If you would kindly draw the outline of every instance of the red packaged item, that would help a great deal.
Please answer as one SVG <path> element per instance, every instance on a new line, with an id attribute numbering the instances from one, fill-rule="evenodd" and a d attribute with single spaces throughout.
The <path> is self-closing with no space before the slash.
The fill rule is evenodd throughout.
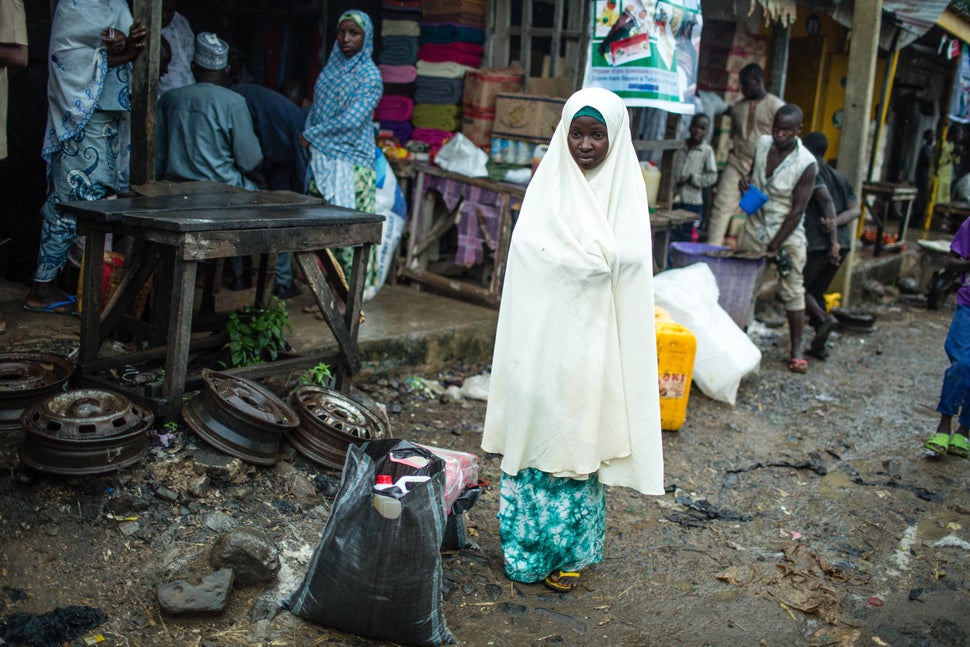
<path id="1" fill-rule="evenodd" d="M 471 453 L 447 449 L 416 443 L 415 444 L 433 453 L 445 461 L 445 484 L 443 496 L 446 510 L 450 515 L 453 504 L 464 491 L 478 484 L 478 470 L 477 456 Z"/>

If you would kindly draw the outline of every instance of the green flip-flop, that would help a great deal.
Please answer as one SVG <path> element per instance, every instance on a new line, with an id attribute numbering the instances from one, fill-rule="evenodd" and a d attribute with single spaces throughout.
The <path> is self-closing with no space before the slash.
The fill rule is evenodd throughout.
<path id="1" fill-rule="evenodd" d="M 954 433 L 950 438 L 948 453 L 962 458 L 966 458 L 970 457 L 970 438 L 959 433 Z"/>
<path id="2" fill-rule="evenodd" d="M 924 447 L 935 454 L 941 456 L 946 455 L 949 450 L 951 442 L 951 436 L 948 434 L 940 432 L 933 435 L 926 440 L 924 444 Z"/>

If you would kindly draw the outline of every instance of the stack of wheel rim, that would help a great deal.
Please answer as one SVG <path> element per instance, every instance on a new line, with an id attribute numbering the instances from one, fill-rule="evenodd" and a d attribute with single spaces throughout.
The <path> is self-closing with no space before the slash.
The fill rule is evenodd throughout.
<path id="1" fill-rule="evenodd" d="M 343 468 L 349 446 L 353 444 L 359 445 L 369 440 L 391 438 L 390 428 L 383 413 L 357 401 L 338 391 L 314 385 L 305 385 L 295 389 L 290 399 L 299 416 L 300 422 L 299 427 L 286 431 L 286 438 L 301 454 L 320 465 L 336 469 Z"/>
<path id="2" fill-rule="evenodd" d="M 39 471 L 70 476 L 97 474 L 116 471 L 136 463 L 143 458 L 147 450 L 147 431 L 154 423 L 154 416 L 150 411 L 132 403 L 127 397 L 115 392 L 90 389 L 78 389 L 50 396 L 42 402 L 25 410 L 20 419 L 26 433 L 20 453 L 22 463 Z"/>
<path id="3" fill-rule="evenodd" d="M 228 454 L 257 465 L 272 465 L 276 463 L 283 433 L 297 428 L 299 421 L 297 414 L 283 401 L 268 389 L 254 382 L 228 374 L 204 369 L 203 373 L 204 389 L 182 407 L 182 415 L 189 427 L 207 443 Z"/>
<path id="4" fill-rule="evenodd" d="M 73 371 L 71 363 L 64 357 L 42 353 L 0 353 L 0 430 L 17 430 L 21 428 L 21 416 L 26 409 L 43 401 L 46 397 L 63 390 Z"/>

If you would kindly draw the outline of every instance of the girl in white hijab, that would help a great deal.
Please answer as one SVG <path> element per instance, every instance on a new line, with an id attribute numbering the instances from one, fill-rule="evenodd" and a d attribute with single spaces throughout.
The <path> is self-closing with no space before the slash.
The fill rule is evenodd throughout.
<path id="1" fill-rule="evenodd" d="M 591 87 L 575 93 L 565 104 L 561 121 L 526 193 L 512 238 L 495 343 L 489 399 L 482 445 L 485 451 L 503 455 L 499 518 L 506 573 L 510 579 L 525 582 L 543 581 L 554 590 L 567 591 L 578 585 L 580 570 L 601 560 L 605 525 L 605 485 L 627 486 L 650 495 L 664 494 L 654 315 L 652 247 L 646 191 L 630 135 L 627 111 L 620 97 L 606 90 Z"/>

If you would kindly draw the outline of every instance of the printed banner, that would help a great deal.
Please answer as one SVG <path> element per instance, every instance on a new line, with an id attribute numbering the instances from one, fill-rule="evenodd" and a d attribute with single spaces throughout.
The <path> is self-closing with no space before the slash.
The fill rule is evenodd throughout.
<path id="1" fill-rule="evenodd" d="M 591 35 L 583 87 L 601 87 L 615 92 L 631 107 L 651 107 L 682 114 L 693 114 L 702 23 L 700 0 L 592 0 Z"/>
<path id="2" fill-rule="evenodd" d="M 970 52 L 967 45 L 963 44 L 961 50 L 958 71 L 954 78 L 954 84 L 952 90 L 949 120 L 963 124 L 970 123 Z"/>

